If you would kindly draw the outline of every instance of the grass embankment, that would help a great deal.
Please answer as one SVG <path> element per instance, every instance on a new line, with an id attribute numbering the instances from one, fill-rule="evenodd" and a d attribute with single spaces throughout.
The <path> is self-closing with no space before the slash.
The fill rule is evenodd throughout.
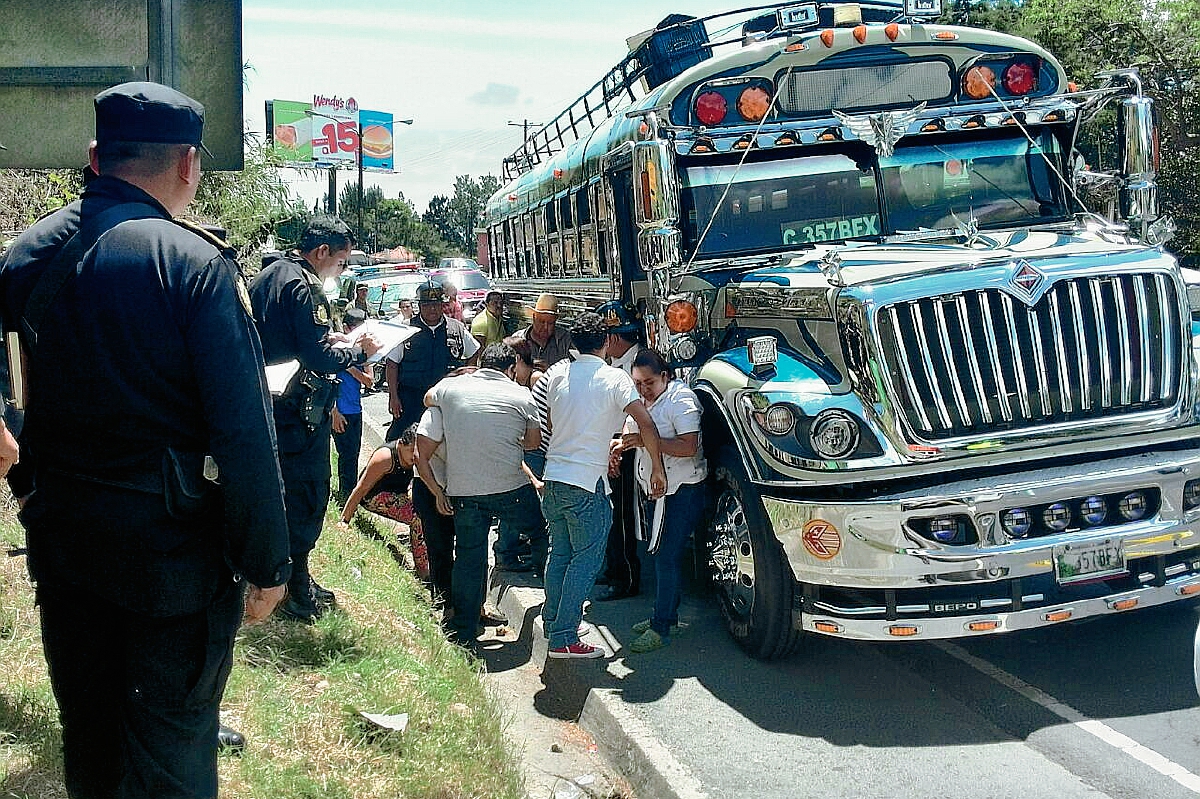
<path id="1" fill-rule="evenodd" d="M 315 575 L 337 593 L 340 608 L 311 627 L 275 618 L 241 631 L 221 719 L 248 736 L 244 755 L 220 757 L 221 796 L 242 799 L 419 799 L 517 798 L 523 795 L 519 765 L 506 750 L 502 713 L 479 679 L 477 667 L 443 638 L 424 588 L 397 562 L 392 525 L 359 518 L 360 532 L 338 531 L 331 513 L 312 562 Z M 42 656 L 37 620 L 23 559 L 0 555 L 0 796 L 39 799 L 65 798 L 61 775 L 60 730 Z M 24 541 L 6 492 L 0 517 L 0 538 L 6 550 Z M 357 716 L 359 711 L 409 715 L 405 732 L 384 732 Z"/>

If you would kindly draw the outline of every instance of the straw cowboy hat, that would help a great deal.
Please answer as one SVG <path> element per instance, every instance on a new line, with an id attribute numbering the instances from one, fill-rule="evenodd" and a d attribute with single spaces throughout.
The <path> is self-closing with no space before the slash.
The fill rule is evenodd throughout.
<path id="1" fill-rule="evenodd" d="M 543 293 L 537 299 L 534 309 L 535 314 L 539 313 L 558 316 L 558 300 L 555 295 L 548 293 Z"/>

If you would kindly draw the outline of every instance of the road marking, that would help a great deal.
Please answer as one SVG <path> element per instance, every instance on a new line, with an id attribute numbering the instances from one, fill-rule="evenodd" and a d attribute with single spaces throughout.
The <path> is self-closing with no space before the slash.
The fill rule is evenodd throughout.
<path id="1" fill-rule="evenodd" d="M 946 653 L 1015 691 L 1082 730 L 1175 781 L 1194 793 L 1200 794 L 1200 776 L 1101 722 L 1090 718 L 1064 702 L 987 661 L 972 655 L 957 645 L 935 640 L 932 644 Z"/>

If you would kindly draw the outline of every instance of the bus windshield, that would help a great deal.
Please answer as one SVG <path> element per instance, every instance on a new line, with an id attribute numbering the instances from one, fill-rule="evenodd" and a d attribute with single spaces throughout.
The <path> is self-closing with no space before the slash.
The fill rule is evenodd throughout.
<path id="1" fill-rule="evenodd" d="M 686 250 L 691 254 L 699 246 L 698 258 L 782 251 L 813 243 L 881 235 L 880 212 L 875 174 L 869 169 L 860 169 L 850 157 L 840 154 L 826 154 L 793 159 L 737 164 L 696 166 L 684 170 L 681 187 L 682 231 Z"/>
<path id="2" fill-rule="evenodd" d="M 877 241 L 893 233 L 926 230 L 954 230 L 974 220 L 980 229 L 1043 222 L 1067 216 L 1062 192 L 1046 160 L 1061 164 L 1061 150 L 1057 139 L 1045 132 L 1032 144 L 1016 129 L 1010 137 L 899 147 L 891 157 L 880 159 L 875 169 L 847 154 L 825 154 L 780 160 L 687 167 L 681 181 L 682 230 L 685 252 L 703 258 L 778 252 L 821 243 L 860 239 Z"/>
<path id="3" fill-rule="evenodd" d="M 1045 132 L 1032 144 L 1016 130 L 1013 136 L 998 139 L 898 148 L 892 157 L 879 161 L 887 204 L 887 232 L 953 229 L 969 225 L 972 218 L 979 228 L 1031 224 L 1067 216 L 1062 193 L 1046 159 L 1061 164 L 1061 151 L 1057 139 Z"/>

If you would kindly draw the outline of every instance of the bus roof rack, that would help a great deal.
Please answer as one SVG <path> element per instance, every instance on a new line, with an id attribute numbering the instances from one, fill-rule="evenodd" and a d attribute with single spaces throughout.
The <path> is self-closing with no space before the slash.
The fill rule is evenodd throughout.
<path id="1" fill-rule="evenodd" d="M 822 23 L 833 7 L 852 0 L 822 0 L 808 3 L 782 2 L 739 8 L 698 18 L 679 14 L 669 15 L 651 30 L 629 38 L 630 53 L 551 121 L 529 135 L 516 150 L 503 160 L 504 180 L 509 181 L 541 164 L 650 91 L 691 67 L 711 57 L 713 47 L 741 43 L 745 31 L 740 24 L 732 27 L 739 29 L 739 35 L 734 40 L 710 42 L 705 23 L 718 18 L 769 10 L 773 12 L 800 5 L 810 5 L 820 9 Z M 864 19 L 874 21 L 888 15 L 899 18 L 903 13 L 902 3 L 886 0 L 858 2 L 864 11 Z M 764 20 L 774 15 L 764 14 L 752 19 L 753 29 L 762 31 Z"/>

